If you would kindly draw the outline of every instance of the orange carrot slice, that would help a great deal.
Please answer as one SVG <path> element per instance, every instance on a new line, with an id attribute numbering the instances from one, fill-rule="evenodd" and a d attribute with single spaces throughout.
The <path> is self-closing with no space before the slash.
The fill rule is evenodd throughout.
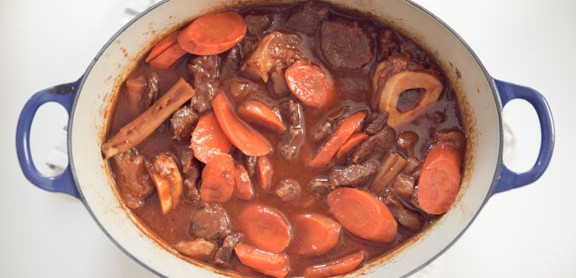
<path id="1" fill-rule="evenodd" d="M 330 211 L 339 223 L 347 230 L 351 233 L 359 237 L 370 241 L 388 243 L 394 239 L 397 231 L 397 224 L 393 216 L 385 204 L 370 193 L 362 190 L 351 188 L 343 188 L 334 189 L 327 197 L 327 201 Z"/>
<path id="2" fill-rule="evenodd" d="M 240 164 L 236 164 L 235 175 L 235 195 L 239 198 L 245 200 L 251 200 L 254 195 L 254 191 L 253 186 L 248 173 L 244 166 Z"/>
<path id="3" fill-rule="evenodd" d="M 262 156 L 257 158 L 257 173 L 259 182 L 262 189 L 266 191 L 269 191 L 271 187 L 273 172 L 272 166 L 270 161 L 267 156 Z"/>
<path id="4" fill-rule="evenodd" d="M 341 225 L 337 222 L 329 217 L 313 213 L 308 213 L 306 214 L 300 214 L 291 219 L 294 237 L 292 241 L 290 249 L 296 253 L 301 255 L 314 256 L 325 254 L 333 248 L 339 243 L 341 231 Z"/>
<path id="5" fill-rule="evenodd" d="M 309 166 L 316 167 L 323 167 L 328 166 L 339 149 L 361 125 L 363 121 L 366 117 L 367 113 L 363 111 L 354 114 L 350 116 L 343 120 L 334 133 L 329 139 L 322 147 L 313 159 L 309 162 Z"/>
<path id="6" fill-rule="evenodd" d="M 345 156 L 351 151 L 358 145 L 368 137 L 368 136 L 369 135 L 364 132 L 359 132 L 351 135 L 347 141 L 343 144 L 337 152 L 336 156 L 339 160 Z"/>
<path id="7" fill-rule="evenodd" d="M 260 101 L 256 100 L 248 100 L 241 105 L 238 109 L 238 114 L 247 121 L 257 124 L 261 125 L 270 129 L 280 132 L 284 132 L 286 128 L 279 115 L 278 115 L 269 107 Z"/>
<path id="8" fill-rule="evenodd" d="M 177 44 L 177 39 L 179 32 L 174 32 L 170 34 L 161 39 L 159 42 L 154 45 L 145 59 L 145 61 L 149 63 L 151 61 L 165 51 L 172 46 L 172 45 Z"/>
<path id="9" fill-rule="evenodd" d="M 290 244 L 291 238 L 291 227 L 281 212 L 274 208 L 254 203 L 250 203 L 240 211 L 239 219 L 240 226 L 247 242 L 262 250 L 274 253 L 281 253 Z"/>
<path id="10" fill-rule="evenodd" d="M 290 270 L 290 264 L 288 255 L 285 253 L 273 253 L 264 251 L 243 243 L 239 243 L 234 247 L 234 251 L 240 262 L 244 265 L 264 274 L 275 277 L 281 278 L 287 276 Z"/>
<path id="11" fill-rule="evenodd" d="M 318 108 L 330 105 L 336 98 L 336 91 L 333 79 L 323 68 L 313 64 L 309 61 L 304 59 L 301 59 L 289 66 L 285 71 L 285 79 L 292 94 L 305 105 Z"/>
<path id="12" fill-rule="evenodd" d="M 224 203 L 230 199 L 233 193 L 235 185 L 235 167 L 233 159 L 229 154 L 222 153 L 215 156 L 210 159 L 203 169 L 201 174 L 202 180 L 200 187 L 200 199 L 205 202 Z"/>
<path id="13" fill-rule="evenodd" d="M 235 12 L 224 12 L 220 13 L 203 15 L 197 18 L 181 31 L 177 38 L 179 46 L 189 53 L 197 55 L 214 55 L 222 53 L 230 49 L 245 37 L 247 26 L 242 16 Z"/>
<path id="14" fill-rule="evenodd" d="M 271 152 L 272 148 L 268 140 L 259 133 L 253 129 L 243 121 L 239 119 L 232 109 L 230 102 L 224 93 L 220 92 L 212 99 L 212 106 L 216 117 L 222 130 L 232 144 L 245 154 L 248 156 L 261 156 L 266 155 Z"/>
<path id="15" fill-rule="evenodd" d="M 358 267 L 365 259 L 365 254 L 363 251 L 359 251 L 344 257 L 319 265 L 307 267 L 304 272 L 304 277 L 308 278 L 329 277 L 338 275 L 342 275 L 352 271 Z"/>
<path id="16" fill-rule="evenodd" d="M 422 166 L 419 179 L 417 196 L 420 207 L 427 213 L 436 215 L 446 213 L 451 206 L 455 199 L 460 187 L 461 177 L 461 158 L 459 152 L 454 146 L 448 144 L 436 143 L 431 149 L 427 155 Z"/>
<path id="17" fill-rule="evenodd" d="M 206 164 L 213 156 L 223 153 L 229 153 L 232 147 L 232 145 L 222 130 L 213 112 L 208 112 L 200 117 L 191 137 L 191 148 L 193 151 L 195 158 Z"/>

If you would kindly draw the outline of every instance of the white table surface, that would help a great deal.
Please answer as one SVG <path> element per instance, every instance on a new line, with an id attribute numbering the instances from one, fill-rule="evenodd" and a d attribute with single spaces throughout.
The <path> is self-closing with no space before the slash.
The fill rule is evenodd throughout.
<path id="1" fill-rule="evenodd" d="M 434 13 L 454 29 L 474 50 L 490 73 L 496 78 L 528 86 L 538 90 L 548 99 L 555 118 L 556 130 L 556 146 L 553 159 L 547 172 L 534 184 L 492 197 L 471 227 L 445 254 L 414 276 L 419 277 L 576 277 L 576 183 L 569 174 L 574 171 L 576 133 L 574 125 L 576 106 L 576 0 L 510 0 L 502 1 L 418 0 L 417 2 Z M 124 9 L 136 0 L 77 1 L 73 0 L 0 0 L 0 98 L 2 159 L 0 193 L 0 277 L 151 277 L 155 276 L 119 250 L 99 228 L 81 202 L 64 194 L 52 194 L 36 188 L 25 179 L 18 166 L 14 143 L 17 118 L 23 105 L 35 92 L 51 86 L 76 80 L 82 74 L 98 51 L 127 20 Z M 512 169 L 527 170 L 534 160 L 538 141 L 537 117 L 527 104 L 519 101 L 505 108 L 504 119 L 514 135 L 506 137 L 511 147 L 505 151 L 505 160 Z M 53 103 L 41 108 L 32 130 L 33 152 L 38 162 L 46 159 L 57 140 L 58 131 L 66 122 L 66 112 Z M 50 172 L 46 166 L 43 171 Z"/>

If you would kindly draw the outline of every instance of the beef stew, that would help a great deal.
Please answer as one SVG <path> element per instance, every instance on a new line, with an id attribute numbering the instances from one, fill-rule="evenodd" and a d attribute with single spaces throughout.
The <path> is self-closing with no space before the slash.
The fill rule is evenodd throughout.
<path id="1" fill-rule="evenodd" d="M 111 170 L 123 202 L 150 232 L 187 259 L 199 261 L 248 276 L 296 276 L 321 277 L 347 273 L 394 250 L 425 229 L 450 208 L 459 188 L 465 151 L 466 136 L 454 91 L 433 58 L 413 41 L 384 23 L 320 2 L 307 2 L 287 5 L 239 7 L 203 16 L 159 41 L 127 77 L 118 94 L 106 142 L 102 147 L 104 158 L 110 158 Z M 198 30 L 198 23 L 210 22 L 204 29 L 214 28 L 215 37 Z M 201 40 L 201 48 L 193 45 Z"/>

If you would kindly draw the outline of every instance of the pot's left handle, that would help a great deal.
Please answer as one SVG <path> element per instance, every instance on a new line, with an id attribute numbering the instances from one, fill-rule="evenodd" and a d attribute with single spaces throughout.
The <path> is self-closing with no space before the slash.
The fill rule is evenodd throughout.
<path id="1" fill-rule="evenodd" d="M 55 102 L 63 106 L 70 115 L 74 99 L 78 90 L 81 79 L 74 82 L 58 85 L 38 92 L 29 99 L 23 108 L 18 119 L 16 134 L 16 147 L 19 163 L 22 171 L 26 177 L 31 183 L 40 188 L 52 192 L 59 192 L 67 194 L 80 199 L 80 195 L 74 181 L 69 163 L 63 173 L 52 177 L 47 177 L 41 174 L 33 163 L 30 147 L 30 133 L 33 120 L 38 109 L 43 105 L 49 102 Z"/>
<path id="2" fill-rule="evenodd" d="M 541 139 L 540 148 L 536 162 L 531 169 L 523 173 L 516 173 L 512 171 L 504 165 L 502 167 L 499 180 L 493 193 L 497 193 L 516 188 L 529 184 L 540 178 L 547 168 L 551 160 L 554 148 L 555 134 L 553 119 L 549 106 L 545 98 L 538 92 L 530 88 L 498 80 L 494 80 L 500 96 L 503 107 L 511 100 L 516 99 L 520 99 L 525 100 L 532 105 L 535 110 L 539 120 L 541 135 Z"/>

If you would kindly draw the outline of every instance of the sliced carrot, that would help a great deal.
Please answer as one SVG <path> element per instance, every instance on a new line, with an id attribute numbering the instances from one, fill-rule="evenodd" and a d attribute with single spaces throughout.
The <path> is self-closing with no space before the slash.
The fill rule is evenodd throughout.
<path id="1" fill-rule="evenodd" d="M 234 248 L 235 253 L 241 263 L 257 271 L 270 276 L 281 278 L 287 276 L 290 270 L 290 264 L 288 255 L 285 253 L 273 253 L 258 249 L 250 245 L 242 243 L 238 243 Z"/>
<path id="2" fill-rule="evenodd" d="M 165 51 L 172 46 L 172 45 L 177 44 L 177 39 L 179 32 L 174 32 L 170 34 L 161 39 L 159 42 L 154 45 L 145 59 L 145 61 L 149 63 L 151 61 Z"/>
<path id="3" fill-rule="evenodd" d="M 235 167 L 233 159 L 229 154 L 222 153 L 215 156 L 210 159 L 203 169 L 201 174 L 202 180 L 200 187 L 200 199 L 205 202 L 224 203 L 230 199 L 233 193 L 235 185 Z"/>
<path id="4" fill-rule="evenodd" d="M 235 195 L 239 198 L 245 200 L 251 200 L 254 195 L 254 191 L 253 186 L 248 173 L 244 166 L 240 164 L 236 164 L 235 175 Z"/>
<path id="5" fill-rule="evenodd" d="M 261 156 L 266 155 L 271 152 L 272 148 L 269 141 L 243 121 L 239 119 L 232 109 L 230 102 L 224 93 L 220 91 L 213 99 L 211 103 L 216 117 L 221 128 L 225 135 L 228 137 L 229 141 L 241 151 L 248 156 Z"/>
<path id="6" fill-rule="evenodd" d="M 262 250 L 275 253 L 281 253 L 290 244 L 291 238 L 291 227 L 281 212 L 274 208 L 254 203 L 249 203 L 241 210 L 239 217 L 240 226 L 247 242 Z"/>
<path id="7" fill-rule="evenodd" d="M 349 116 L 343 120 L 334 133 L 329 139 L 322 147 L 313 159 L 309 162 L 309 166 L 316 167 L 323 167 L 328 166 L 335 155 L 340 148 L 360 126 L 363 121 L 366 117 L 367 113 L 362 111 Z"/>
<path id="8" fill-rule="evenodd" d="M 191 137 L 191 148 L 194 154 L 194 157 L 205 164 L 214 156 L 223 153 L 229 153 L 232 147 L 231 143 L 223 132 L 213 112 L 208 112 L 200 117 Z"/>
<path id="9" fill-rule="evenodd" d="M 230 49 L 245 37 L 247 26 L 242 16 L 235 12 L 224 12 L 220 13 L 203 15 L 197 18 L 181 31 L 177 39 L 180 47 L 191 54 L 200 55 L 214 55 L 222 53 Z"/>
<path id="10" fill-rule="evenodd" d="M 461 158 L 457 148 L 450 144 L 436 143 L 430 150 L 425 159 L 419 176 L 417 197 L 419 205 L 425 212 L 436 215 L 446 213 L 451 206 L 455 199 L 460 187 L 461 177 Z"/>
<path id="11" fill-rule="evenodd" d="M 301 255 L 312 256 L 322 255 L 329 251 L 339 243 L 341 231 L 341 225 L 331 218 L 319 214 L 311 213 L 297 215 L 291 219 L 294 237 L 292 241 L 290 249 L 296 253 Z"/>
<path id="12" fill-rule="evenodd" d="M 357 268 L 365 259 L 365 254 L 362 250 L 354 253 L 327 263 L 319 265 L 307 267 L 304 272 L 304 277 L 309 278 L 325 277 L 329 277 L 338 275 L 342 275 L 350 272 Z"/>
<path id="13" fill-rule="evenodd" d="M 337 152 L 336 156 L 339 160 L 345 156 L 351 151 L 358 145 L 368 137 L 368 136 L 369 135 L 364 132 L 359 132 L 351 135 L 347 141 L 343 144 Z"/>
<path id="14" fill-rule="evenodd" d="M 174 44 L 159 55 L 149 62 L 150 66 L 154 68 L 161 69 L 168 69 L 174 64 L 182 57 L 187 53 L 180 48 L 178 44 Z"/>
<path id="15" fill-rule="evenodd" d="M 243 103 L 238 109 L 238 114 L 247 121 L 257 124 L 261 125 L 270 129 L 280 132 L 284 132 L 286 128 L 279 115 L 275 113 L 272 109 L 265 104 L 260 101 L 256 100 L 248 100 Z"/>
<path id="16" fill-rule="evenodd" d="M 258 180 L 262 189 L 266 191 L 269 191 L 271 187 L 273 172 L 272 166 L 270 160 L 265 156 L 261 156 L 257 158 L 257 172 Z"/>
<path id="17" fill-rule="evenodd" d="M 333 190 L 327 197 L 327 203 L 332 214 L 343 227 L 351 233 L 363 239 L 376 242 L 389 243 L 394 239 L 397 231 L 397 224 L 393 216 L 386 205 L 370 193 L 359 189 L 349 188 L 344 187 Z"/>
<path id="18" fill-rule="evenodd" d="M 305 59 L 301 59 L 289 66 L 285 71 L 285 77 L 289 90 L 305 105 L 318 108 L 330 105 L 336 98 L 336 89 L 332 77 L 322 68 Z"/>

